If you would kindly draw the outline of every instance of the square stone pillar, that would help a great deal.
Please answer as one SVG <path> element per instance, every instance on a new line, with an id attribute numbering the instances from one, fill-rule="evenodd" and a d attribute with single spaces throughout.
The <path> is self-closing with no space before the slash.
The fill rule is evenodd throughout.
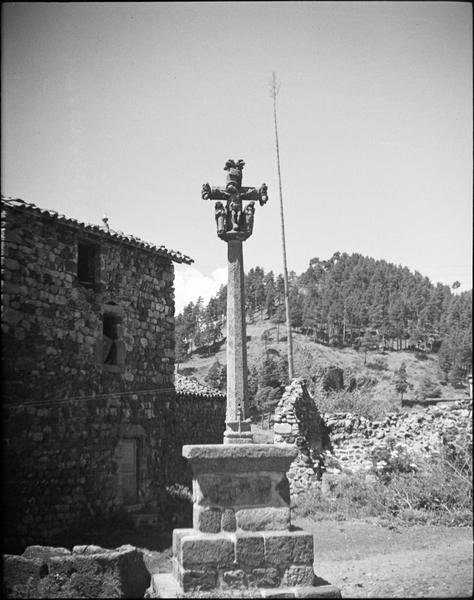
<path id="1" fill-rule="evenodd" d="M 231 232 L 227 234 L 228 258 L 227 313 L 227 334 L 226 347 L 227 369 L 227 395 L 226 428 L 224 435 L 224 443 L 237 444 L 252 442 L 252 435 L 250 429 L 250 423 L 245 421 L 248 409 L 247 356 L 246 337 L 244 276 L 242 243 L 246 236 L 240 233 Z"/>
<path id="2" fill-rule="evenodd" d="M 289 485 L 286 474 L 298 450 L 292 445 L 258 444 L 184 445 L 182 455 L 190 461 L 193 471 L 193 528 L 173 530 L 173 575 L 158 575 L 153 577 L 153 590 L 157 597 L 169 597 L 172 592 L 176 594 L 205 592 L 211 597 L 225 593 L 235 598 L 251 594 L 255 597 L 319 598 L 323 597 L 340 598 L 339 588 L 329 585 L 317 586 L 313 565 L 314 559 L 313 534 L 293 529 L 291 523 Z"/>

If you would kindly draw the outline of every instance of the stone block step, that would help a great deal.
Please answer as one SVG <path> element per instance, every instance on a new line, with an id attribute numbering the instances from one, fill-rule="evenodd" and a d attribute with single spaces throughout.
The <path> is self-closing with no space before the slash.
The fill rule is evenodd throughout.
<path id="1" fill-rule="evenodd" d="M 183 593 L 172 573 L 153 574 L 150 587 L 145 596 L 147 598 L 200 598 L 295 598 L 293 599 L 302 598 L 313 599 L 326 598 L 341 598 L 340 590 L 336 586 L 330 585 L 295 587 L 263 588 L 254 588 L 247 590 L 223 590 Z"/>

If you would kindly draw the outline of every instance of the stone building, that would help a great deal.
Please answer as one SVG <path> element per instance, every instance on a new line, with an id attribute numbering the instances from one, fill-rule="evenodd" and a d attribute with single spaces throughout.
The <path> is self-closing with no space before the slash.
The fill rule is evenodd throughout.
<path id="1" fill-rule="evenodd" d="M 16 199 L 6 198 L 2 200 L 2 376 L 4 439 L 4 535 L 8 546 L 44 542 L 84 519 L 105 516 L 120 508 L 158 510 L 167 484 L 191 482 L 181 455 L 181 444 L 197 440 L 207 443 L 219 442 L 224 428 L 225 401 L 217 394 L 177 394 L 174 385 L 174 263 L 192 263 L 188 256 L 105 227 L 86 224 Z M 193 422 L 208 413 L 209 417 L 201 430 Z M 192 441 L 186 437 L 192 428 Z"/>

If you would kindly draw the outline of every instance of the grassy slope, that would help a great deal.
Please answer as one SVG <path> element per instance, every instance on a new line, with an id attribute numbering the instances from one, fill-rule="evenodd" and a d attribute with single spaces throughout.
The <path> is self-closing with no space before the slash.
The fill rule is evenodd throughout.
<path id="1" fill-rule="evenodd" d="M 394 373 L 404 360 L 407 368 L 408 380 L 414 387 L 405 394 L 406 398 L 414 397 L 419 382 L 426 378 L 439 385 L 443 398 L 450 399 L 467 396 L 467 389 L 456 390 L 450 385 L 440 385 L 437 356 L 432 354 L 424 360 L 416 359 L 413 352 L 389 352 L 385 354 L 375 351 L 367 352 L 367 365 L 364 365 L 364 352 L 348 348 L 341 349 L 328 347 L 314 342 L 302 334 L 294 333 L 293 338 L 295 369 L 295 375 L 308 378 L 318 369 L 334 365 L 344 369 L 346 373 L 356 377 L 366 376 L 378 380 L 373 389 L 375 397 L 395 400 L 397 396 L 392 383 Z M 260 362 L 265 352 L 265 345 L 261 338 L 263 332 L 274 326 L 270 321 L 258 320 L 252 323 L 247 323 L 247 338 L 251 337 L 247 345 L 249 367 Z M 208 357 L 200 357 L 195 355 L 189 360 L 179 366 L 180 371 L 190 375 L 203 383 L 209 369 L 217 358 L 222 364 L 226 363 L 226 351 L 224 343 L 220 351 Z M 277 333 L 276 328 L 272 331 L 272 339 L 267 345 L 267 349 L 275 350 L 281 357 L 286 355 L 286 341 L 277 342 Z M 371 368 L 370 364 L 377 360 L 386 361 L 386 369 Z M 286 333 L 285 325 L 280 325 L 280 337 Z M 349 382 L 347 374 L 343 383 L 347 386 Z M 187 369 L 194 369 L 190 373 Z"/>

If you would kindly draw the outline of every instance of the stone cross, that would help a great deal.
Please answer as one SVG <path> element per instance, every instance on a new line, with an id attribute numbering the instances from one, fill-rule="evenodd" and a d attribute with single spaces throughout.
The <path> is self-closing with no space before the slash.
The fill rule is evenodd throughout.
<path id="1" fill-rule="evenodd" d="M 242 171 L 245 164 L 243 160 L 228 160 L 224 168 L 227 172 L 226 187 L 212 187 L 207 183 L 202 186 L 202 199 L 216 201 L 215 214 L 218 236 L 228 244 L 227 326 L 227 391 L 226 430 L 224 434 L 224 443 L 246 443 L 252 440 L 250 429 L 250 422 L 246 421 L 248 410 L 247 371 L 244 277 L 242 242 L 252 235 L 256 200 L 263 206 L 268 200 L 266 183 L 259 188 L 242 186 Z M 244 202 L 248 203 L 245 207 Z"/>

